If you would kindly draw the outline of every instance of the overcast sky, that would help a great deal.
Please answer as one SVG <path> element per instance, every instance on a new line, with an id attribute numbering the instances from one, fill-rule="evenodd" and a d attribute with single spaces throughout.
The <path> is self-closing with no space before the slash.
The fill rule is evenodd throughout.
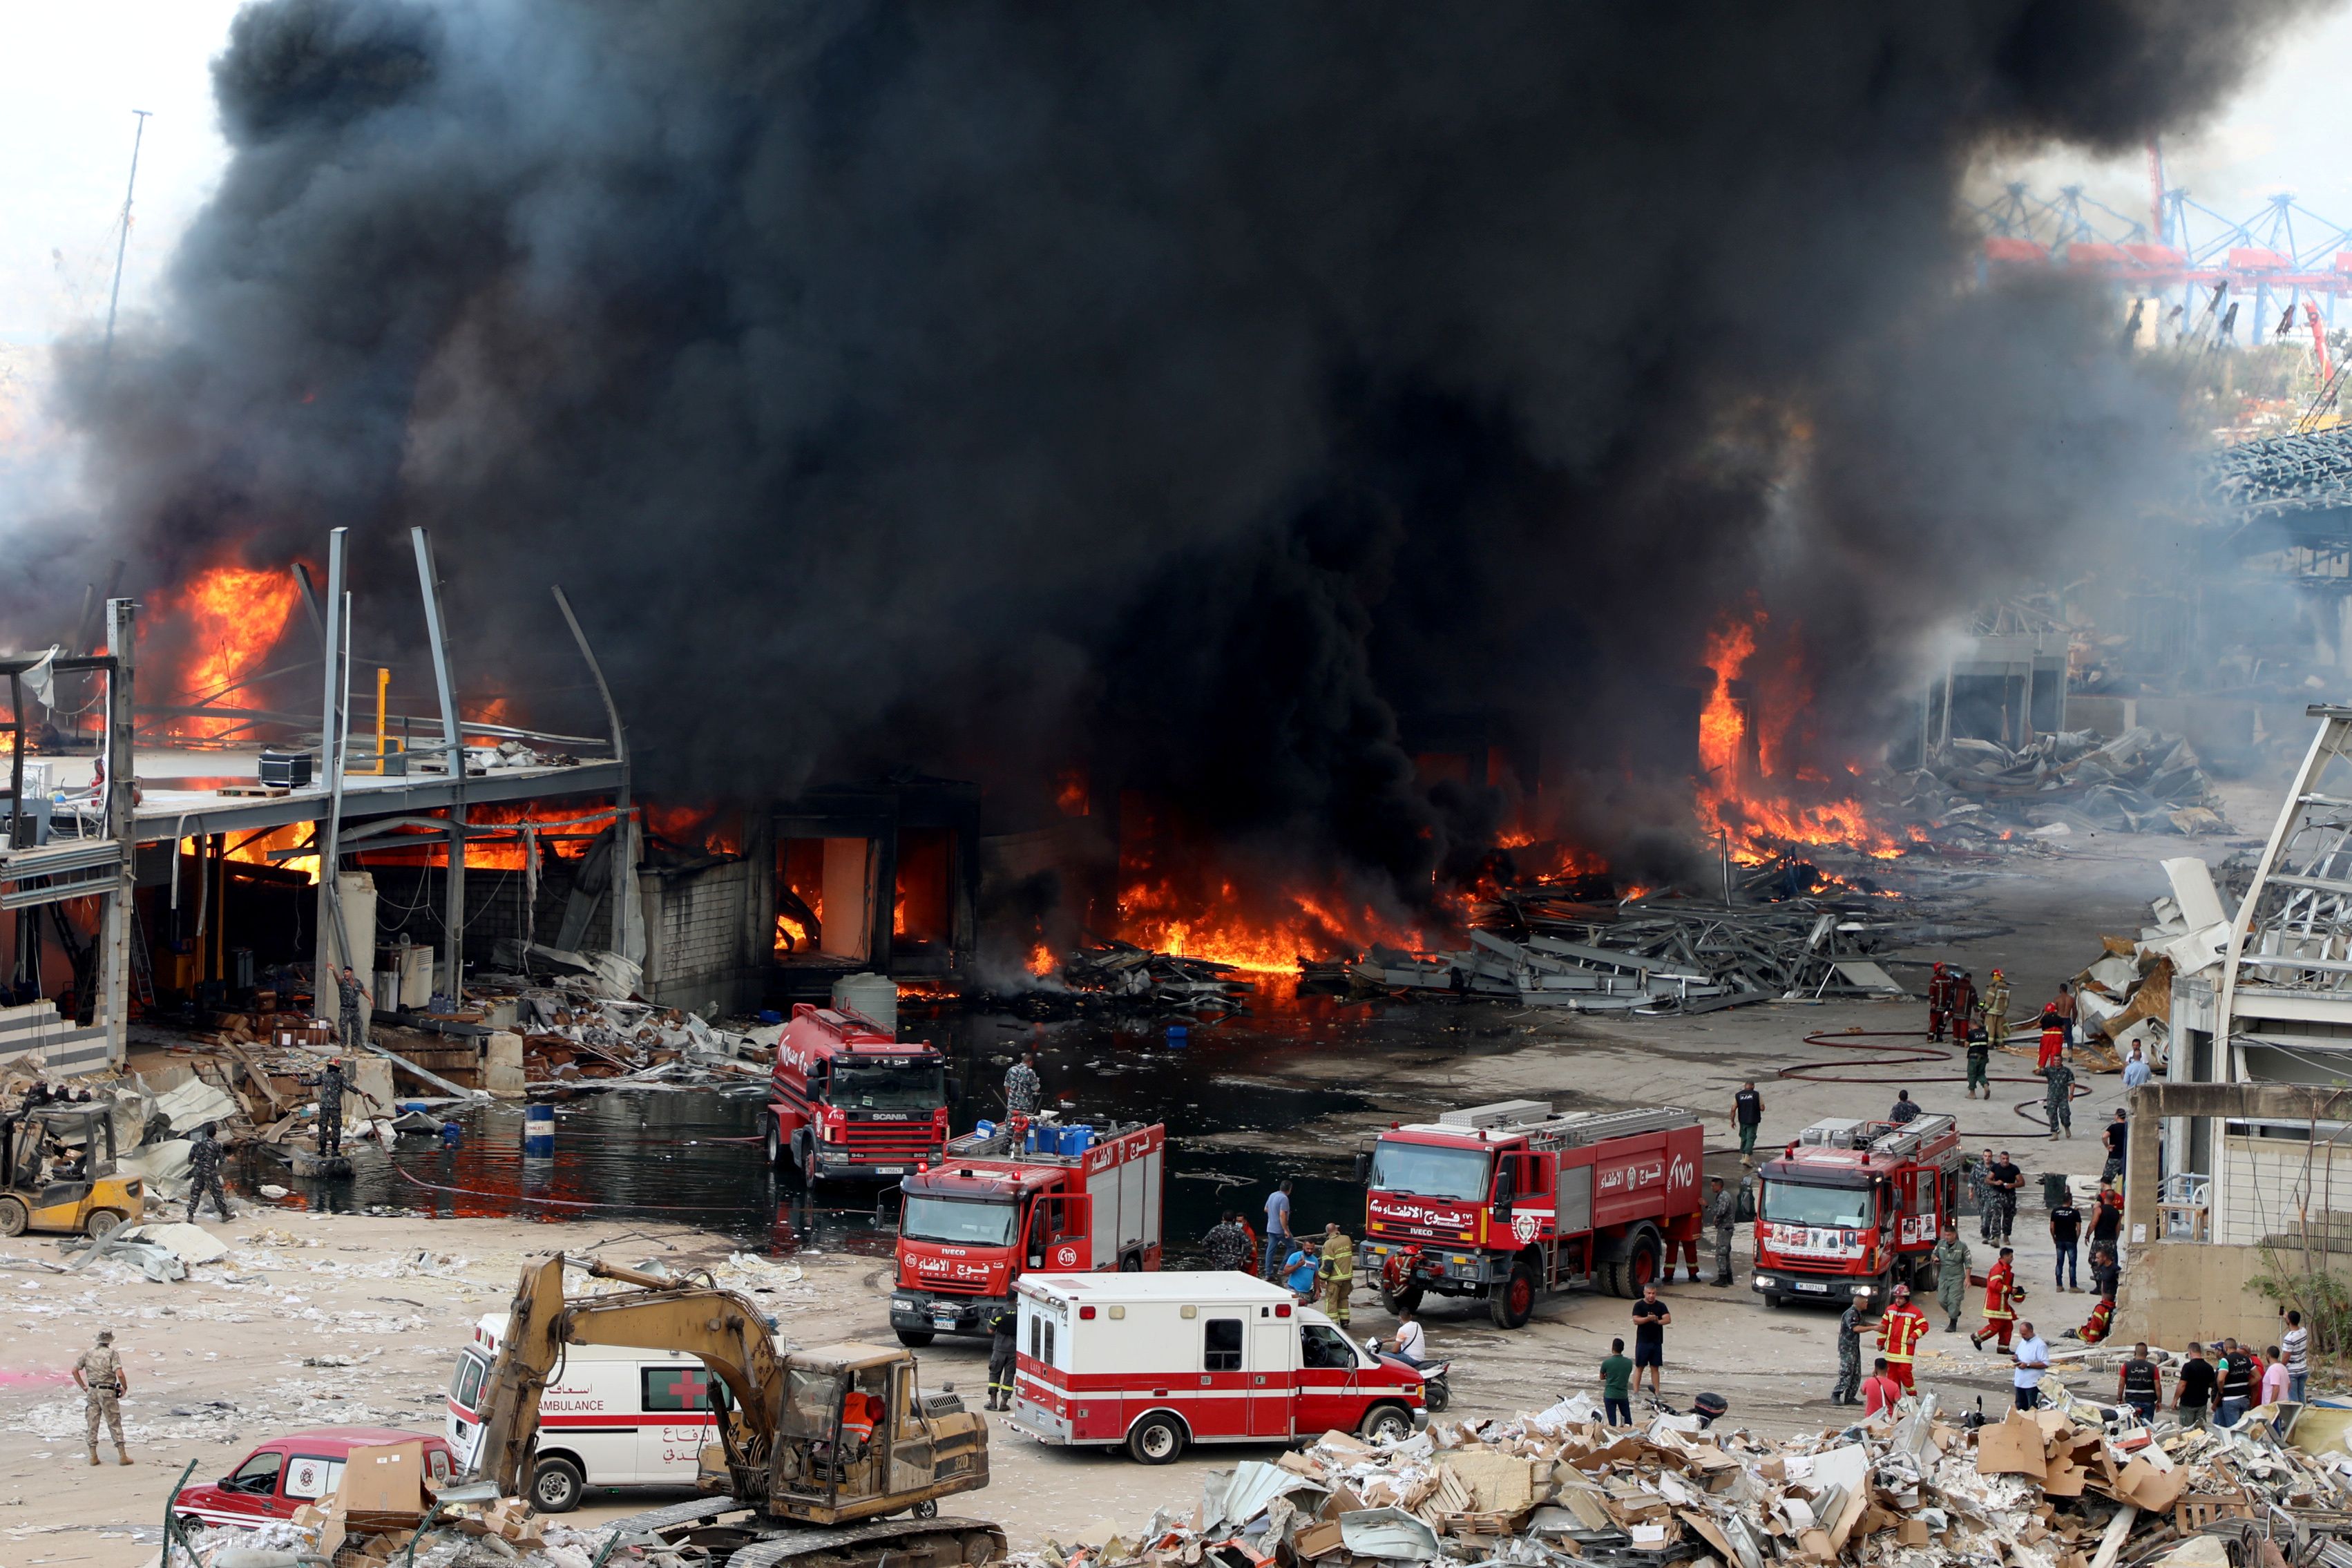
<path id="1" fill-rule="evenodd" d="M 76 321 L 103 318 L 137 109 L 152 110 L 140 165 L 137 207 L 121 290 L 126 311 L 152 306 L 174 239 L 205 200 L 227 153 L 213 123 L 207 64 L 222 45 L 237 0 L 75 0 L 68 5 L 17 0 L 0 17 L 0 348 L 40 346 Z M 2259 212 L 2267 195 L 2285 190 L 2334 223 L 2352 226 L 2352 97 L 2340 90 L 2344 66 L 2352 59 L 2352 10 L 2339 9 L 2319 23 L 2273 39 L 2246 91 L 2209 127 L 2179 129 L 2165 137 L 2168 182 L 2234 218 Z M 2137 218 L 2148 207 L 2145 157 L 2137 154 L 2102 164 L 2062 153 L 2028 160 L 2016 170 L 2047 195 L 2072 182 Z"/>

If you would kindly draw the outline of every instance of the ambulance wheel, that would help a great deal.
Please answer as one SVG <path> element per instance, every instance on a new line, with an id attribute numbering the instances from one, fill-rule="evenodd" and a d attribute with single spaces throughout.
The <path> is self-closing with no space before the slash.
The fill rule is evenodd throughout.
<path id="1" fill-rule="evenodd" d="M 551 1457 L 540 1459 L 533 1469 L 529 1494 L 530 1503 L 536 1511 L 542 1513 L 566 1513 L 578 1506 L 583 1489 L 582 1469 L 569 1459 Z"/>
<path id="2" fill-rule="evenodd" d="M 14 1237 L 24 1234 L 28 1223 L 28 1212 L 22 1201 L 13 1196 L 0 1196 L 0 1236 Z"/>
<path id="3" fill-rule="evenodd" d="M 1368 1441 L 1377 1443 L 1398 1443 L 1412 1436 L 1413 1426 L 1412 1419 L 1406 1411 L 1393 1405 L 1382 1405 L 1374 1407 L 1363 1419 L 1359 1429 L 1360 1436 Z"/>
<path id="4" fill-rule="evenodd" d="M 901 1328 L 895 1331 L 898 1340 L 905 1346 L 915 1349 L 929 1346 L 934 1342 L 934 1331 L 911 1330 Z"/>
<path id="5" fill-rule="evenodd" d="M 1160 1465 L 1171 1462 L 1181 1456 L 1186 1445 L 1186 1436 L 1177 1417 L 1164 1412 L 1157 1412 L 1143 1417 L 1130 1432 L 1127 1446 L 1133 1459 L 1147 1465 Z"/>
<path id="6" fill-rule="evenodd" d="M 1408 1310 L 1419 1310 L 1424 1293 L 1423 1288 L 1416 1284 L 1393 1292 L 1383 1286 L 1381 1290 L 1381 1299 L 1384 1308 L 1393 1316 Z"/>
<path id="7" fill-rule="evenodd" d="M 1497 1327 L 1510 1331 L 1522 1327 L 1531 1316 L 1536 1289 L 1534 1275 L 1525 1265 L 1515 1265 L 1507 1279 L 1492 1289 L 1488 1300 L 1491 1319 Z"/>

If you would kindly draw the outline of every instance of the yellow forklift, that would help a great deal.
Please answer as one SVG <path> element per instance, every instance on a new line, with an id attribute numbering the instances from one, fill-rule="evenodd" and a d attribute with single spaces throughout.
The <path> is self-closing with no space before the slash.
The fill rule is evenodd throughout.
<path id="1" fill-rule="evenodd" d="M 101 1236 L 143 1214 L 143 1184 L 138 1177 L 118 1174 L 113 1122 L 109 1110 L 89 1105 L 55 1105 L 31 1108 L 0 1121 L 0 1236 L 14 1237 L 30 1231 Z"/>

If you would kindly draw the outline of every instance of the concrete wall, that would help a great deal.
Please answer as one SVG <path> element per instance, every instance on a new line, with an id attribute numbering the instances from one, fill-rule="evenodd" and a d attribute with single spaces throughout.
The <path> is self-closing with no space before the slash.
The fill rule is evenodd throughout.
<path id="1" fill-rule="evenodd" d="M 649 1000 L 703 1012 L 716 1001 L 721 1012 L 741 1013 L 757 1007 L 763 994 L 772 955 L 767 916 L 772 895 L 763 896 L 760 862 L 741 859 L 689 871 L 644 875 L 641 885 L 647 943 L 644 984 Z"/>
<path id="2" fill-rule="evenodd" d="M 2259 1247 L 2172 1240 L 2127 1248 L 2113 1341 L 2126 1343 L 2144 1339 L 2153 1345 L 2178 1351 L 2192 1341 L 2209 1343 L 2227 1335 L 2264 1347 L 2276 1342 L 2284 1326 L 2277 1308 L 2244 1282 L 2270 1268 Z"/>
<path id="3" fill-rule="evenodd" d="M 2299 1254 L 2305 1242 L 2315 1251 L 2352 1252 L 2352 1147 L 2327 1142 L 2326 1128 L 2316 1147 L 2305 1138 L 2258 1138 L 2241 1135 L 2222 1139 L 2224 1168 L 2218 1186 L 2220 1205 L 2212 1219 L 2212 1236 L 2218 1244 L 2291 1246 Z"/>

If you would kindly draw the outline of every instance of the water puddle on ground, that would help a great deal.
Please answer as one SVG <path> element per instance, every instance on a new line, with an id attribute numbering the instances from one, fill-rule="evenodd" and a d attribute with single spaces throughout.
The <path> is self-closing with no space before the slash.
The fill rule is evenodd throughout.
<path id="1" fill-rule="evenodd" d="M 1250 1016 L 1212 1024 L 1159 1018 L 1094 1016 L 1043 1023 L 958 1007 L 902 1014 L 901 1037 L 930 1039 L 950 1053 L 961 1094 L 952 1121 L 958 1132 L 1002 1111 L 1003 1059 L 1034 1048 L 1049 1091 L 1073 1102 L 1076 1113 L 1168 1123 L 1167 1241 L 1172 1254 L 1188 1256 L 1226 1206 L 1262 1226 L 1264 1197 L 1283 1174 L 1294 1178 L 1294 1227 L 1304 1235 L 1334 1219 L 1353 1234 L 1361 1226 L 1362 1191 L 1350 1178 L 1354 1137 L 1288 1137 L 1327 1117 L 1368 1111 L 1384 1053 L 1485 1055 L 1520 1048 L 1529 1037 L 1490 1009 L 1438 1003 L 1358 1005 L 1289 996 L 1286 982 L 1262 987 Z M 768 1169 L 757 1123 L 764 1085 L 719 1090 L 585 1093 L 556 1104 L 555 1155 L 526 1159 L 520 1101 L 456 1110 L 461 1138 L 403 1137 L 390 1155 L 370 1144 L 354 1151 L 352 1177 L 320 1182 L 257 1172 L 318 1209 L 536 1218 L 616 1237 L 690 1226 L 714 1230 L 750 1250 L 782 1254 L 808 1248 L 887 1258 L 895 1230 L 896 1184 L 828 1184 L 810 1193 L 791 1171 Z M 1293 1087 L 1280 1078 L 1310 1058 L 1349 1060 L 1352 1069 L 1334 1074 L 1322 1059 Z M 1168 1034 L 1171 1022 L 1188 1024 L 1179 1045 Z"/>

